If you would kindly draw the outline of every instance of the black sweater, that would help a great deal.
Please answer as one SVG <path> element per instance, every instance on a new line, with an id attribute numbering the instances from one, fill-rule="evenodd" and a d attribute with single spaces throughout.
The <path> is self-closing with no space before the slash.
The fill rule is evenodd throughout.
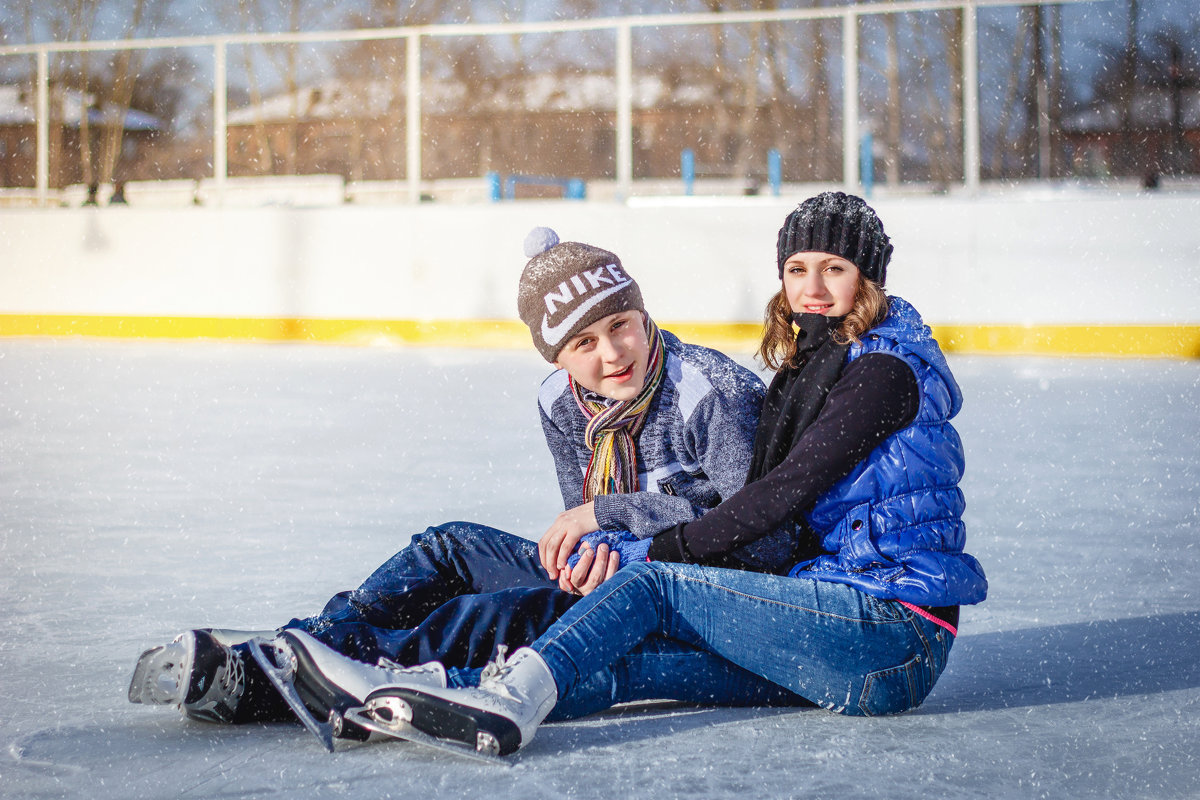
<path id="1" fill-rule="evenodd" d="M 782 463 L 742 489 L 697 520 L 657 534 L 648 552 L 651 560 L 722 565 L 727 565 L 726 558 L 730 552 L 799 519 L 822 493 L 847 474 L 886 438 L 915 420 L 919 402 L 919 391 L 913 371 L 904 361 L 890 354 L 869 353 L 849 363 L 832 387 L 816 419 L 805 429 Z M 799 370 L 787 369 L 775 378 L 787 382 Z M 819 542 L 810 542 L 809 550 L 819 552 Z"/>

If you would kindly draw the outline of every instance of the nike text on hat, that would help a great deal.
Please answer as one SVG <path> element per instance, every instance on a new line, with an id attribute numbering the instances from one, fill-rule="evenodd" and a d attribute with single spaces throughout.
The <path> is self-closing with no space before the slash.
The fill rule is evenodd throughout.
<path id="1" fill-rule="evenodd" d="M 560 242 L 556 233 L 549 228 L 535 228 L 525 239 L 525 253 L 530 259 L 521 276 L 518 293 L 518 310 L 520 318 L 529 328 L 535 346 L 547 361 L 553 362 L 570 338 L 599 319 L 627 310 L 645 311 L 639 286 L 625 271 L 617 255 L 603 249 L 576 242 Z"/>

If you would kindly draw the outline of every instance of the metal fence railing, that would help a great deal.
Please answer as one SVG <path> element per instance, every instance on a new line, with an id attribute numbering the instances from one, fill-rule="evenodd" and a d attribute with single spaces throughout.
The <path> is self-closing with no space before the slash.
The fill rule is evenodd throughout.
<path id="1" fill-rule="evenodd" d="M 764 181 L 839 183 L 854 189 L 873 182 L 960 186 L 973 193 L 986 178 L 1050 176 L 1068 162 L 1059 131 L 1045 132 L 1055 88 L 1021 84 L 998 110 L 994 86 L 1007 80 L 999 53 L 1018 52 L 1029 31 L 1011 19 L 1019 7 L 1056 7 L 1098 0 L 904 0 L 807 9 L 635 16 L 555 22 L 451 25 L 32 44 L 0 47 L 0 83 L 17 92 L 11 106 L 31 109 L 9 125 L 30 129 L 0 143 L 6 166 L 0 185 L 28 185 L 42 205 L 63 185 L 150 180 L 203 182 L 218 203 L 232 181 L 244 176 L 330 174 L 351 182 L 391 182 L 401 197 L 417 203 L 430 180 L 524 175 L 611 182 L 618 197 L 632 196 L 638 184 L 680 179 L 684 150 L 695 180 L 726 179 L 758 192 Z M 981 107 L 981 85 L 990 87 Z"/>

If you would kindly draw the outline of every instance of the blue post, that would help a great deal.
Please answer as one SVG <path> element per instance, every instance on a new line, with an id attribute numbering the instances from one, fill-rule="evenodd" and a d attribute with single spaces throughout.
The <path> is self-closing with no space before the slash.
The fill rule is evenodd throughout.
<path id="1" fill-rule="evenodd" d="M 772 195 L 778 197 L 781 192 L 781 181 L 782 177 L 781 156 L 780 152 L 776 149 L 770 149 L 768 152 L 768 181 L 771 188 Z"/>
<path id="2" fill-rule="evenodd" d="M 586 184 L 582 179 L 576 178 L 568 179 L 564 193 L 566 199 L 583 200 L 586 196 Z"/>
<path id="3" fill-rule="evenodd" d="M 873 140 L 873 135 L 869 132 L 862 136 L 860 147 L 860 177 L 863 187 L 864 197 L 868 199 L 872 196 L 874 181 Z"/>
<path id="4" fill-rule="evenodd" d="M 690 197 L 693 193 L 695 176 L 695 158 L 694 151 L 688 147 L 681 151 L 681 170 L 684 186 L 684 194 Z"/>
<path id="5" fill-rule="evenodd" d="M 499 173 L 495 171 L 490 171 L 486 173 L 486 178 L 490 200 L 496 203 L 502 199 L 501 188 L 501 177 Z"/>

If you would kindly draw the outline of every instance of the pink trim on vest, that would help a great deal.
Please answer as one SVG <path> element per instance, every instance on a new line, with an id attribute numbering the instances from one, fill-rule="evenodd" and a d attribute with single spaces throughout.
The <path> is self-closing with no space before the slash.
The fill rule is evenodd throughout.
<path id="1" fill-rule="evenodd" d="M 957 636 L 957 629 L 949 623 L 939 618 L 922 608 L 913 604 L 903 601 L 897 601 L 903 606 L 926 619 L 949 631 L 952 635 Z"/>

